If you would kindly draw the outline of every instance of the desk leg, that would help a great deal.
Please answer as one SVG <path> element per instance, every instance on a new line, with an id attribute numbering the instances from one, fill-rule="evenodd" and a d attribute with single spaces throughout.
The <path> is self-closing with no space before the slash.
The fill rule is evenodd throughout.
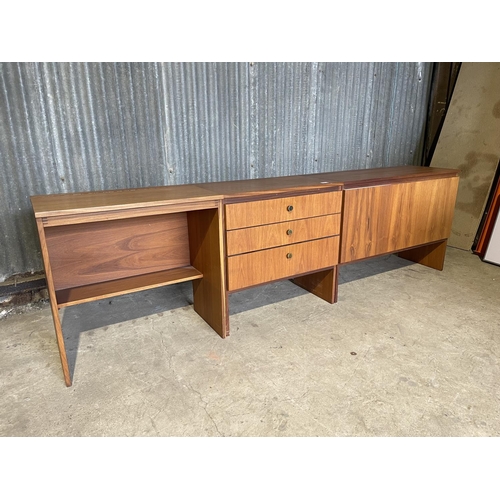
<path id="1" fill-rule="evenodd" d="M 191 264 L 204 274 L 202 279 L 193 281 L 194 310 L 224 339 L 229 333 L 228 306 L 227 293 L 225 285 L 224 241 L 222 217 L 223 209 L 221 202 L 218 209 L 210 209 L 188 212 L 188 223 Z"/>
<path id="2" fill-rule="evenodd" d="M 52 274 L 48 252 L 45 238 L 45 234 L 43 224 L 41 220 L 37 218 L 37 224 L 43 259 L 51 309 L 52 313 L 57 342 L 61 361 L 64 378 L 66 386 L 68 387 L 72 385 L 71 377 L 68 364 L 65 347 L 64 340 L 55 291 L 53 284 Z"/>
<path id="3" fill-rule="evenodd" d="M 293 279 L 292 282 L 317 296 L 330 303 L 334 303 L 337 302 L 338 290 L 338 266 L 336 266 L 331 269 L 310 274 Z"/>
<path id="4" fill-rule="evenodd" d="M 442 241 L 404 251 L 397 254 L 401 258 L 412 261 L 437 270 L 442 271 L 444 266 L 444 262 L 447 245 L 447 240 Z"/>

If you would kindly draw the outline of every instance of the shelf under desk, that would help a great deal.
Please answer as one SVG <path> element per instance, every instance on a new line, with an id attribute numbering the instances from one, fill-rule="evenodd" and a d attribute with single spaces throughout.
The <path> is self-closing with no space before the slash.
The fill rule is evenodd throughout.
<path id="1" fill-rule="evenodd" d="M 56 290 L 56 295 L 58 308 L 60 308 L 116 296 L 182 282 L 195 280 L 203 278 L 203 274 L 190 265 L 185 267 L 161 271 L 94 284 L 85 285 L 66 289 Z"/>

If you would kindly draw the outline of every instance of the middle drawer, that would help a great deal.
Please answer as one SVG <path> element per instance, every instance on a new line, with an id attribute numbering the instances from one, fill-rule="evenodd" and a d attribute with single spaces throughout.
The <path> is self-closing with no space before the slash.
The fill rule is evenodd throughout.
<path id="1" fill-rule="evenodd" d="M 295 220 L 287 222 L 251 227 L 243 229 L 239 229 L 226 232 L 227 238 L 227 255 L 230 256 L 264 249 L 337 235 L 340 233 L 340 213 L 331 215 Z"/>

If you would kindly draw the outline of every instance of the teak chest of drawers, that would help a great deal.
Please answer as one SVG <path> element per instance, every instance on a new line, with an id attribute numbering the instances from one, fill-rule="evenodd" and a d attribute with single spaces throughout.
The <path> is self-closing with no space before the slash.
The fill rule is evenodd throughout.
<path id="1" fill-rule="evenodd" d="M 340 224 L 340 216 L 342 197 L 341 191 L 330 192 L 230 204 L 225 205 L 227 270 L 227 288 L 230 292 L 256 285 L 307 273 L 320 269 L 331 268 L 338 264 Z"/>
<path id="2" fill-rule="evenodd" d="M 338 290 L 337 267 L 341 265 L 380 255 L 397 252 L 401 257 L 442 270 L 452 220 L 458 186 L 458 171 L 423 167 L 392 167 L 386 168 L 337 172 L 266 179 L 69 194 L 31 196 L 38 229 L 57 341 L 66 385 L 72 384 L 59 315 L 59 308 L 184 281 L 193 281 L 194 310 L 224 339 L 229 333 L 228 299 L 230 294 L 246 288 L 288 278 L 298 285 L 330 303 L 336 302 Z"/>

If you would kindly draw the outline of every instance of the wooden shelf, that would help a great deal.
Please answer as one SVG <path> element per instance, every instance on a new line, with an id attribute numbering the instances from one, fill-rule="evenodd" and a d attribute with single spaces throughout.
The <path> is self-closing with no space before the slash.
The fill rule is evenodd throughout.
<path id="1" fill-rule="evenodd" d="M 56 292 L 57 304 L 59 308 L 111 297 L 124 294 L 182 282 L 194 280 L 202 278 L 203 274 L 190 265 L 185 267 L 172 269 L 109 281 L 72 288 L 57 290 Z"/>

